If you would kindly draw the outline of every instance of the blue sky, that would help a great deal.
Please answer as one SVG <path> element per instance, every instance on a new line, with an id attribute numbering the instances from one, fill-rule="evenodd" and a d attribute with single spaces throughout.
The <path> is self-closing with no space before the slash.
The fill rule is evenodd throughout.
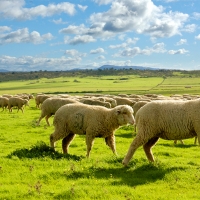
<path id="1" fill-rule="evenodd" d="M 12 71 L 32 71 L 45 70 L 50 71 L 67 70 L 75 68 L 91 69 L 99 67 L 103 65 L 135 66 L 144 66 L 165 69 L 200 70 L 200 0 L 86 0 L 75 0 L 71 1 L 53 0 L 0 0 L 0 69 L 6 69 Z"/>

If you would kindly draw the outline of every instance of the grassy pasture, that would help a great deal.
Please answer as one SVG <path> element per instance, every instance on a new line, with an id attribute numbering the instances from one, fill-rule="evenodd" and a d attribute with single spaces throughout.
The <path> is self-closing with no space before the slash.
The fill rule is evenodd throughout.
<path id="1" fill-rule="evenodd" d="M 131 125 L 122 127 L 116 131 L 116 146 L 119 156 L 115 157 L 107 146 L 102 138 L 96 138 L 91 154 L 90 160 L 85 158 L 86 151 L 85 136 L 76 136 L 70 147 L 70 155 L 64 156 L 61 150 L 61 141 L 57 142 L 56 152 L 54 152 L 48 147 L 49 143 L 49 136 L 53 131 L 53 126 L 47 127 L 44 118 L 41 122 L 41 126 L 36 126 L 36 121 L 40 115 L 40 110 L 36 109 L 34 100 L 30 100 L 30 107 L 26 107 L 23 115 L 14 108 L 12 114 L 7 111 L 0 112 L 0 143 L 1 147 L 0 152 L 0 199 L 12 200 L 17 199 L 72 199 L 91 200 L 95 199 L 116 200 L 136 200 L 141 199 L 166 200 L 171 199 L 178 200 L 199 199 L 200 180 L 199 147 L 193 144 L 195 139 L 189 139 L 184 141 L 184 145 L 180 144 L 174 145 L 172 141 L 159 140 L 153 150 L 156 161 L 155 163 L 149 163 L 146 158 L 144 153 L 142 147 L 138 149 L 130 163 L 128 168 L 124 168 L 121 163 L 136 133 Z M 5 82 L 0 83 L 0 94 L 33 93 L 44 92 L 55 93 L 74 92 L 72 93 L 87 91 L 98 92 L 97 89 L 107 93 L 150 93 L 171 94 L 178 93 L 199 94 L 199 80 L 194 78 L 189 78 L 183 82 L 177 78 L 139 78 L 135 76 L 127 80 L 122 77 L 101 77 L 101 79 L 91 77 L 85 78 L 69 78 L 43 79 L 32 81 Z M 192 86 L 191 88 L 185 88 L 185 84 Z M 53 116 L 49 121 L 52 125 Z M 113 83 L 118 80 L 120 83 Z"/>
<path id="2" fill-rule="evenodd" d="M 126 76 L 112 76 L 90 77 L 83 77 L 85 78 L 77 77 L 62 77 L 51 79 L 42 79 L 26 81 L 18 81 L 0 82 L 0 95 L 7 93 L 11 94 L 24 93 L 26 92 L 31 93 L 41 93 L 39 92 L 48 93 L 88 93 L 86 92 L 94 93 L 98 93 L 117 94 L 121 93 L 132 94 L 140 94 L 151 93 L 168 95 L 173 94 L 185 94 L 183 93 L 192 94 L 199 94 L 200 88 L 200 79 L 195 77 L 191 78 L 184 78 L 179 76 L 175 77 L 169 77 L 164 79 L 163 77 L 157 77 L 141 78 L 135 75 L 128 75 Z"/>

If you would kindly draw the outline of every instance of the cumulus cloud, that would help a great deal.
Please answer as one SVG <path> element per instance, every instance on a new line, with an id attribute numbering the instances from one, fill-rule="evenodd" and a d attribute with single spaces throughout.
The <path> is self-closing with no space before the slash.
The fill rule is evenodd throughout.
<path id="1" fill-rule="evenodd" d="M 111 45 L 108 47 L 112 49 L 123 48 L 127 47 L 132 44 L 136 44 L 136 43 L 139 39 L 140 38 L 135 38 L 131 39 L 133 38 L 129 38 L 126 40 L 127 41 L 121 44 L 113 45 Z"/>
<path id="2" fill-rule="evenodd" d="M 74 57 L 78 57 L 76 56 L 81 57 L 87 56 L 86 55 L 86 53 L 82 53 L 78 51 L 75 49 L 69 49 L 71 50 L 66 50 L 65 53 L 67 55 L 73 56 Z"/>
<path id="3" fill-rule="evenodd" d="M 7 33 L 0 34 L 0 44 L 17 43 L 30 43 L 37 44 L 42 43 L 47 40 L 50 40 L 54 37 L 50 34 L 52 33 L 43 34 L 45 35 L 40 35 L 40 33 L 36 31 L 30 32 L 29 32 L 28 28 L 23 28 L 25 29 L 18 29 L 18 30 Z"/>
<path id="4" fill-rule="evenodd" d="M 81 44 L 93 42 L 97 41 L 91 36 L 87 35 L 84 35 L 80 36 L 82 35 L 79 35 L 75 36 L 73 39 L 69 39 L 68 36 L 65 40 L 65 43 L 73 45 Z"/>
<path id="5" fill-rule="evenodd" d="M 103 48 L 98 48 L 93 50 L 92 51 L 91 49 L 90 54 L 94 54 L 103 53 L 105 52 Z"/>
<path id="6" fill-rule="evenodd" d="M 134 31 L 138 33 L 145 33 L 157 38 L 162 37 L 170 37 L 177 34 L 180 34 L 180 29 L 183 25 L 186 20 L 188 19 L 189 15 L 178 12 L 174 12 L 170 11 L 169 13 L 165 13 L 163 6 L 157 6 L 150 0 L 142 0 L 138 1 L 126 0 L 120 1 L 122 0 L 116 0 L 112 2 L 110 9 L 106 12 L 98 13 L 94 13 L 90 18 L 91 23 L 99 22 L 103 24 L 103 31 L 113 32 L 116 33 Z"/>
<path id="7" fill-rule="evenodd" d="M 152 45 L 154 46 L 150 48 L 148 47 L 144 49 L 142 49 L 139 47 L 134 47 L 132 48 L 128 47 L 121 51 L 120 52 L 120 53 L 115 54 L 114 57 L 120 57 L 118 56 L 125 57 L 134 57 L 138 55 L 151 55 L 153 53 L 164 53 L 166 52 L 165 45 L 164 43 L 158 43 L 154 45 Z"/>
<path id="8" fill-rule="evenodd" d="M 94 0 L 94 2 L 100 5 L 105 5 L 109 4 L 114 0 Z"/>
<path id="9" fill-rule="evenodd" d="M 180 49 L 176 50 L 170 50 L 169 49 L 168 54 L 174 55 L 179 54 L 184 54 L 188 53 L 188 51 L 184 49 Z"/>
<path id="10" fill-rule="evenodd" d="M 182 45 L 187 43 L 187 39 L 180 39 L 180 41 L 176 43 L 177 46 Z"/>
<path id="11" fill-rule="evenodd" d="M 195 24 L 189 24 L 187 25 L 181 29 L 181 31 L 188 32 L 188 33 L 192 33 L 197 29 L 197 25 Z"/>
<path id="12" fill-rule="evenodd" d="M 5 65 L 7 70 L 13 71 L 13 65 L 16 72 L 17 71 L 27 71 L 46 70 L 50 71 L 53 70 L 65 70 L 70 69 L 75 66 L 79 64 L 81 62 L 81 58 L 79 57 L 71 57 L 65 58 L 67 57 L 55 58 L 50 58 L 36 57 L 28 56 L 18 57 L 4 56 L 0 56 L 0 68 L 5 68 Z"/>
<path id="13" fill-rule="evenodd" d="M 23 0 L 1 0 L 0 3 L 0 17 L 2 18 L 9 19 L 26 20 L 30 20 L 34 18 L 39 16 L 42 17 L 47 17 L 52 16 L 56 14 L 65 13 L 69 15 L 74 15 L 76 11 L 75 9 L 75 5 L 67 2 L 63 2 L 58 4 L 49 4 L 48 6 L 40 5 L 35 7 L 27 8 L 25 6 L 25 1 Z"/>

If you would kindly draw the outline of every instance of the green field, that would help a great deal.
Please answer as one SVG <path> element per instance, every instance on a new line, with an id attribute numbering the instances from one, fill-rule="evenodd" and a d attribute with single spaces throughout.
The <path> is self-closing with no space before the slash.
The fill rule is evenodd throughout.
<path id="1" fill-rule="evenodd" d="M 114 156 L 102 138 L 96 138 L 89 160 L 85 157 L 86 153 L 85 136 L 76 136 L 69 148 L 69 155 L 63 155 L 61 149 L 61 141 L 57 142 L 56 153 L 49 146 L 49 136 L 54 130 L 54 126 L 47 127 L 44 118 L 41 122 L 41 126 L 36 126 L 36 122 L 40 115 L 40 110 L 36 108 L 34 100 L 32 99 L 29 107 L 26 107 L 24 113 L 15 109 L 10 114 L 7 110 L 0 113 L 0 199 L 12 200 L 17 199 L 46 199 L 51 200 L 58 199 L 91 200 L 95 199 L 116 200 L 136 200 L 140 199 L 165 200 L 171 199 L 176 200 L 200 199 L 199 195 L 200 183 L 200 169 L 199 156 L 200 150 L 198 146 L 193 144 L 195 139 L 184 140 L 184 145 L 180 144 L 174 145 L 173 141 L 159 140 L 153 150 L 156 161 L 155 163 L 148 163 L 142 147 L 137 150 L 127 169 L 121 163 L 135 135 L 133 126 L 126 126 L 122 127 L 116 131 L 116 145 L 118 156 Z M 200 78 L 182 78 L 176 77 L 164 79 L 162 77 L 144 78 L 140 78 L 136 76 L 123 77 L 109 76 L 105 76 L 100 78 L 91 77 L 83 78 L 68 78 L 44 79 L 28 81 L 6 82 L 0 82 L 0 95 L 4 94 L 31 93 L 35 94 L 40 92 L 49 93 L 62 93 L 81 94 L 85 92 L 100 93 L 113 93 L 117 94 L 122 93 L 133 94 L 154 93 L 167 95 L 176 94 L 199 94 Z M 49 120 L 52 125 L 53 117 Z"/>
<path id="2" fill-rule="evenodd" d="M 123 93 L 130 94 L 140 94 L 151 93 L 167 95 L 176 94 L 199 94 L 200 88 L 200 77 L 183 77 L 179 76 L 166 78 L 160 77 L 154 77 L 142 78 L 135 75 L 128 75 L 126 76 L 117 76 L 85 77 L 84 78 L 78 77 L 62 77 L 50 79 L 44 79 L 25 81 L 16 81 L 0 82 L 0 95 L 7 93 L 11 94 L 24 93 L 34 93 L 32 94 L 41 93 L 79 93 L 94 93 L 117 94 Z"/>

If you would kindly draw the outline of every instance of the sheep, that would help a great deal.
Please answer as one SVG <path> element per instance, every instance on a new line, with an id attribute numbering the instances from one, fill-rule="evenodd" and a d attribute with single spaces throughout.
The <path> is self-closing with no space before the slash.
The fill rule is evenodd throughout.
<path id="1" fill-rule="evenodd" d="M 17 97 L 11 97 L 8 102 L 8 108 L 11 113 L 12 111 L 12 107 L 17 106 L 18 110 L 17 113 L 19 110 L 19 108 L 22 112 L 23 114 L 23 106 L 25 105 L 29 105 L 28 100 Z"/>
<path id="2" fill-rule="evenodd" d="M 43 118 L 45 117 L 47 125 L 50 126 L 50 124 L 48 120 L 52 115 L 54 115 L 57 110 L 62 106 L 66 104 L 73 103 L 79 103 L 78 101 L 68 98 L 55 98 L 51 97 L 53 98 L 48 98 L 42 103 L 41 108 L 41 114 L 39 119 L 37 123 L 38 127 L 40 123 Z"/>
<path id="3" fill-rule="evenodd" d="M 9 99 L 5 97 L 0 97 L 0 107 L 2 107 L 2 111 L 4 111 L 4 108 L 7 108 Z"/>
<path id="4" fill-rule="evenodd" d="M 131 106 L 125 105 L 117 106 L 114 108 L 109 109 L 101 106 L 96 106 L 83 104 L 79 103 L 80 104 L 71 104 L 65 105 L 58 109 L 55 114 L 53 123 L 55 128 L 54 132 L 50 136 L 50 144 L 52 148 L 54 148 L 55 142 L 62 139 L 62 145 L 63 153 L 68 153 L 68 148 L 71 142 L 74 138 L 76 134 L 81 135 L 86 135 L 87 157 L 89 158 L 90 154 L 94 141 L 95 137 L 99 137 L 104 138 L 106 143 L 111 149 L 116 156 L 117 154 L 115 144 L 115 138 L 114 131 L 121 126 L 128 124 L 134 124 L 133 110 Z"/>
<path id="5" fill-rule="evenodd" d="M 81 99 L 80 102 L 84 104 L 92 105 L 96 105 L 103 106 L 109 108 L 111 108 L 111 104 L 109 102 L 105 102 L 101 101 L 88 98 L 89 99 L 85 98 L 87 99 Z"/>
<path id="6" fill-rule="evenodd" d="M 133 106 L 135 103 L 135 101 L 131 100 L 128 98 L 122 97 L 118 97 L 118 96 L 113 98 L 116 100 L 118 106 L 119 105 L 126 105 Z"/>
<path id="7" fill-rule="evenodd" d="M 136 123 L 138 130 L 136 137 L 133 140 L 125 157 L 122 162 L 126 166 L 129 162 L 136 150 L 142 145 L 147 157 L 149 161 L 154 162 L 154 158 L 151 149 L 156 143 L 160 137 L 161 138 L 167 140 L 180 140 L 190 138 L 197 136 L 199 142 L 200 140 L 200 100 L 192 100 L 188 101 L 176 100 L 163 100 L 159 101 L 152 101 L 140 108 L 135 117 Z"/>
<path id="8" fill-rule="evenodd" d="M 40 106 L 46 99 L 52 97 L 50 95 L 42 94 L 38 95 L 35 97 L 35 99 L 36 107 L 39 108 Z"/>

